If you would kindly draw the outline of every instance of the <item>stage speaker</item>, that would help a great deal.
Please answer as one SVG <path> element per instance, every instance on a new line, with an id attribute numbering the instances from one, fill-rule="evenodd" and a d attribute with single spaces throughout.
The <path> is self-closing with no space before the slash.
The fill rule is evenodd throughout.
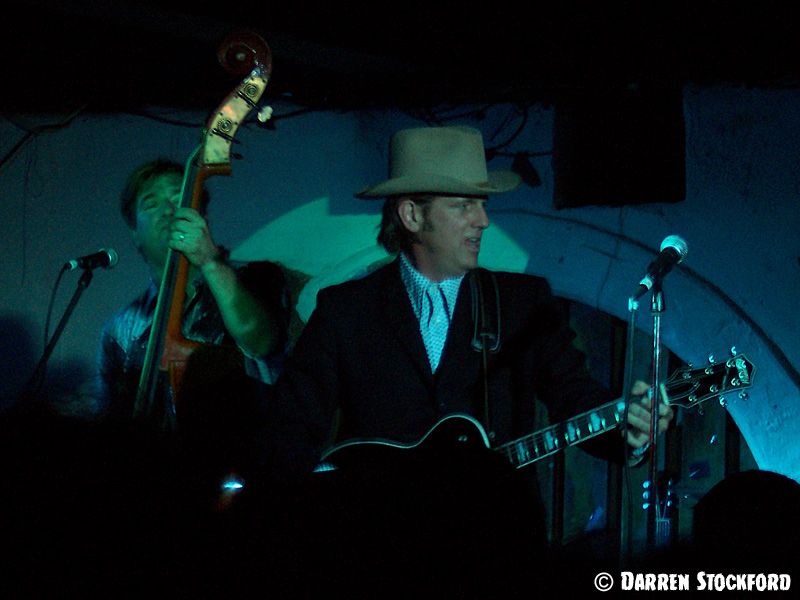
<path id="1" fill-rule="evenodd" d="M 648 87 L 636 85 L 617 89 L 577 93 L 556 101 L 553 140 L 554 205 L 558 209 L 591 205 L 610 206 L 652 203 L 676 203 L 685 199 L 685 130 L 683 112 L 682 92 L 680 88 Z"/>

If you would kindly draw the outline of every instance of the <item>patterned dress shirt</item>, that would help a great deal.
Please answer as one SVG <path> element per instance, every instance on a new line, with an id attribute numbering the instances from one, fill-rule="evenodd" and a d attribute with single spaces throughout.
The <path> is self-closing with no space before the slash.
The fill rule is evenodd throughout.
<path id="1" fill-rule="evenodd" d="M 440 282 L 431 281 L 413 267 L 406 255 L 401 253 L 400 268 L 401 278 L 408 293 L 412 308 L 419 322 L 420 331 L 428 356 L 432 372 L 436 373 L 453 316 L 460 286 L 464 275 L 446 279 Z"/>

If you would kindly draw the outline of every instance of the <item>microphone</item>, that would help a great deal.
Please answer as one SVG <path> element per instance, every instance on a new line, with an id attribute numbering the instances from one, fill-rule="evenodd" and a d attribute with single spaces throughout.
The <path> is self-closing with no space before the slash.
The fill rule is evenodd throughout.
<path id="1" fill-rule="evenodd" d="M 688 245 L 682 238 L 676 235 L 670 235 L 664 239 L 661 245 L 659 254 L 653 262 L 648 266 L 646 275 L 640 282 L 634 294 L 631 299 L 636 300 L 650 290 L 656 283 L 661 281 L 670 271 L 673 267 L 684 259 L 688 252 Z"/>
<path id="2" fill-rule="evenodd" d="M 67 261 L 64 266 L 65 269 L 72 270 L 79 268 L 92 270 L 100 267 L 109 269 L 115 266 L 118 261 L 118 254 L 114 249 L 108 248 L 104 248 L 95 253 Z"/>

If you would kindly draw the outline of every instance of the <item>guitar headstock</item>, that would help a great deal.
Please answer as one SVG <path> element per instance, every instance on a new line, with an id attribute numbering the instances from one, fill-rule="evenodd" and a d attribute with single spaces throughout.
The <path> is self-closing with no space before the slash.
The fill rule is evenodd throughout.
<path id="1" fill-rule="evenodd" d="M 724 394 L 737 393 L 742 397 L 746 397 L 746 389 L 752 386 L 755 368 L 745 355 L 736 353 L 734 349 L 729 358 L 722 362 L 717 362 L 710 356 L 708 366 L 694 369 L 691 365 L 676 370 L 665 383 L 665 403 L 672 405 L 678 405 L 687 408 L 700 404 L 711 398 L 718 397 L 724 406 Z"/>

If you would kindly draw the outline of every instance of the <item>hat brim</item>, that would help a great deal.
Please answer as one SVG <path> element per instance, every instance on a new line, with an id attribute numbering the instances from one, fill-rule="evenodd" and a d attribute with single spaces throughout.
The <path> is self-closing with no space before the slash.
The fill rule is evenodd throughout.
<path id="1" fill-rule="evenodd" d="M 510 171 L 493 171 L 488 174 L 488 182 L 472 183 L 441 175 L 431 174 L 423 174 L 393 178 L 355 193 L 357 197 L 366 198 L 379 198 L 406 194 L 429 193 L 469 195 L 484 195 L 511 191 L 517 188 L 521 181 L 520 176 Z"/>

